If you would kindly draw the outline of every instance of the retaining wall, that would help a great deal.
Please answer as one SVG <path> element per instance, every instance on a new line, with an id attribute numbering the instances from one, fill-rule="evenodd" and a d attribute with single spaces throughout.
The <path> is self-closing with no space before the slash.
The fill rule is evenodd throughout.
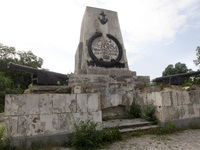
<path id="1" fill-rule="evenodd" d="M 147 92 L 135 92 L 137 93 L 136 97 L 136 101 L 139 105 L 144 106 L 152 104 L 157 107 L 156 108 L 156 115 L 159 120 L 160 124 L 165 124 L 168 122 L 174 122 L 180 127 L 184 127 L 192 125 L 195 125 L 200 126 L 200 90 L 190 90 L 192 91 L 173 89 L 174 88 L 170 89 L 165 89 L 161 91 Z"/>
<path id="2" fill-rule="evenodd" d="M 18 140 L 22 139 L 31 138 L 35 139 L 42 138 L 44 141 L 44 138 L 51 139 L 50 137 L 54 137 L 54 140 L 58 140 L 58 136 L 60 138 L 67 134 L 70 134 L 74 129 L 74 125 L 75 121 L 80 120 L 91 120 L 95 122 L 102 122 L 102 116 L 100 104 L 100 99 L 98 94 L 26 94 L 19 95 L 6 95 L 5 102 L 5 124 L 8 129 L 8 126 L 12 126 L 12 130 L 11 134 L 13 138 Z"/>

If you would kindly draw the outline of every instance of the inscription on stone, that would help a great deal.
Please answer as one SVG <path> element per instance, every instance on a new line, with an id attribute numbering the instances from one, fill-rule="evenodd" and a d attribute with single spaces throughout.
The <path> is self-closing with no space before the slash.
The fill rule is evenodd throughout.
<path id="1" fill-rule="evenodd" d="M 118 48 L 114 41 L 110 39 L 109 39 L 106 37 L 100 37 L 96 38 L 93 42 L 92 47 L 93 54 L 99 59 L 102 59 L 107 62 L 109 62 L 113 59 L 116 60 L 118 56 L 119 52 Z"/>

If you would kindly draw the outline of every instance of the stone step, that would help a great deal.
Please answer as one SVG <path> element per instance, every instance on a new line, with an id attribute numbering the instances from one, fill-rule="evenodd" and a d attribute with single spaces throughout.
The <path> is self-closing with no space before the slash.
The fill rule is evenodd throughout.
<path id="1" fill-rule="evenodd" d="M 143 126 L 134 128 L 125 128 L 118 130 L 122 133 L 131 132 L 135 131 L 146 130 L 152 128 L 157 128 L 157 125 L 151 125 L 147 126 Z"/>
<path id="2" fill-rule="evenodd" d="M 113 128 L 117 126 L 118 125 L 120 129 L 127 128 L 132 128 L 146 126 L 154 124 L 151 122 L 149 122 L 143 119 L 117 119 L 113 120 L 103 121 L 103 126 L 104 130 L 106 128 Z"/>
<path id="3" fill-rule="evenodd" d="M 109 120 L 122 119 L 123 119 L 127 116 L 123 115 L 120 115 L 116 116 L 108 116 L 107 119 Z"/>

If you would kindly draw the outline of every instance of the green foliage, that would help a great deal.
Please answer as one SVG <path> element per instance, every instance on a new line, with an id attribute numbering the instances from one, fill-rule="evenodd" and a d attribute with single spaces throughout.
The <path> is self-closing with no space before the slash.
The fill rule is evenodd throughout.
<path id="1" fill-rule="evenodd" d="M 31 75 L 27 73 L 25 73 L 15 70 L 11 70 L 7 68 L 7 66 L 9 62 L 13 62 L 22 65 L 24 65 L 36 68 L 40 68 L 41 67 L 43 62 L 42 58 L 38 57 L 31 52 L 32 51 L 24 52 L 20 52 L 22 51 L 17 52 L 14 47 L 11 47 L 5 46 L 2 44 L 0 44 L 0 112 L 3 112 L 4 108 L 4 102 L 5 94 L 19 94 L 23 92 L 23 90 L 27 88 L 31 83 Z"/>
<path id="2" fill-rule="evenodd" d="M 174 75 L 175 74 L 186 73 L 191 70 L 187 68 L 186 64 L 178 62 L 178 63 L 175 64 L 175 67 L 171 64 L 166 67 L 162 74 L 163 76 Z"/>
<path id="3" fill-rule="evenodd" d="M 169 122 L 166 126 L 162 127 L 164 126 L 159 126 L 156 131 L 157 136 L 158 135 L 162 135 L 174 133 L 177 129 L 176 126 L 176 124 Z"/>
<path id="4" fill-rule="evenodd" d="M 149 86 L 146 84 L 138 84 L 140 85 L 136 85 L 136 89 L 138 89 L 142 92 L 146 90 L 145 89 Z"/>
<path id="5" fill-rule="evenodd" d="M 150 134 L 155 135 L 162 135 L 171 134 L 179 130 L 183 130 L 181 129 L 177 129 L 175 124 L 170 122 L 165 126 L 160 126 L 160 125 L 156 128 L 151 128 L 147 130 L 143 130 L 135 131 L 130 134 L 132 137 L 142 137 L 140 136 Z"/>
<path id="6" fill-rule="evenodd" d="M 155 115 L 155 106 L 151 105 L 147 105 L 149 106 L 144 107 L 143 112 L 143 116 L 142 117 L 148 121 L 153 121 L 151 122 L 157 123 L 157 119 Z"/>
<path id="7" fill-rule="evenodd" d="M 0 44 L 0 72 L 4 72 L 6 77 L 10 78 L 14 83 L 15 85 L 19 85 L 21 89 L 26 89 L 31 82 L 31 75 L 27 73 L 22 72 L 15 70 L 11 70 L 7 68 L 7 66 L 9 62 L 13 62 L 22 65 L 29 66 L 35 68 L 41 68 L 43 62 L 42 58 L 38 57 L 35 55 L 30 51 L 25 52 L 24 50 L 23 52 L 21 51 L 17 52 L 14 47 L 10 47 Z"/>
<path id="8" fill-rule="evenodd" d="M 109 143 L 113 143 L 114 141 L 121 140 L 122 138 L 120 131 L 119 133 L 119 128 L 117 127 L 113 129 L 97 130 L 98 124 L 99 123 L 94 123 L 89 121 L 85 122 L 81 121 L 79 122 L 74 124 L 75 126 L 75 131 L 74 136 L 67 145 L 75 147 L 77 149 L 95 149 L 100 148 L 105 145 Z"/>
<path id="9" fill-rule="evenodd" d="M 5 96 L 7 94 L 14 94 L 21 93 L 24 91 L 18 86 L 20 85 L 14 85 L 13 81 L 10 78 L 6 77 L 4 73 L 2 72 L 0 72 L 0 113 L 4 112 Z"/>
<path id="10" fill-rule="evenodd" d="M 52 148 L 59 145 L 57 144 L 53 144 L 52 142 L 48 141 L 49 142 L 39 141 L 35 141 L 31 143 L 31 147 L 28 149 L 33 150 L 51 150 L 55 148 Z"/>
<path id="11" fill-rule="evenodd" d="M 57 85 L 60 85 L 60 81 L 57 81 Z"/>
<path id="12" fill-rule="evenodd" d="M 70 94 L 71 93 L 71 89 L 73 89 L 69 86 L 65 86 L 65 87 L 58 88 L 56 91 L 56 93 L 61 93 L 59 94 L 63 93 L 67 93 Z"/>
<path id="13" fill-rule="evenodd" d="M 132 105 L 130 107 L 130 111 L 128 111 L 128 118 L 140 118 L 141 116 L 141 108 L 138 104 L 132 103 Z"/>
<path id="14" fill-rule="evenodd" d="M 10 127 L 7 125 L 6 124 L 6 128 L 4 128 L 2 125 L 0 128 L 0 150 L 15 150 L 16 148 L 11 146 L 10 144 L 12 137 L 11 133 L 12 129 L 12 127 Z M 5 129 L 7 130 L 6 131 L 7 137 L 3 138 L 3 134 Z"/>

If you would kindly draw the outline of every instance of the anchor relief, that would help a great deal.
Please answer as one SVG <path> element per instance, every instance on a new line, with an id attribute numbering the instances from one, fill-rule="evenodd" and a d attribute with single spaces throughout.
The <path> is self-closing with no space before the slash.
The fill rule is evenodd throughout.
<path id="1" fill-rule="evenodd" d="M 100 21 L 102 25 L 106 24 L 108 20 L 109 19 L 105 17 L 106 15 L 103 10 L 99 15 L 103 16 L 102 17 L 98 17 L 98 18 Z"/>

